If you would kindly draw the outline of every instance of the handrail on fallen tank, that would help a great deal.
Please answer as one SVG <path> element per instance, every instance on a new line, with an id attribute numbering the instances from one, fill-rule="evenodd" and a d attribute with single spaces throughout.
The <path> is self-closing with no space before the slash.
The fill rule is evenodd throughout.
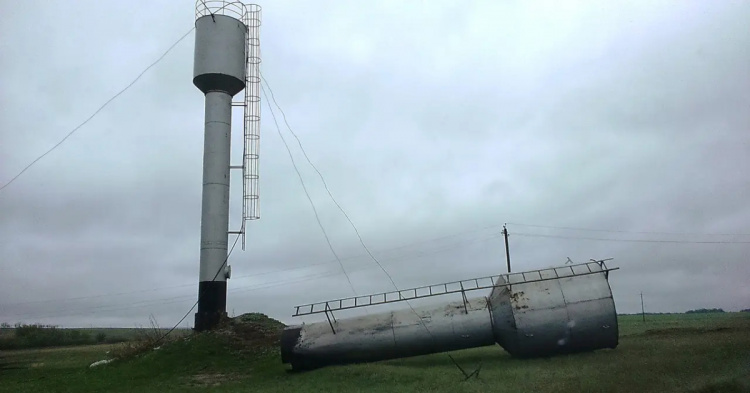
<path id="1" fill-rule="evenodd" d="M 456 293 L 464 293 L 470 291 L 537 282 L 602 273 L 608 276 L 609 271 L 619 270 L 619 267 L 609 268 L 603 263 L 612 258 L 603 260 L 593 260 L 589 262 L 561 267 L 555 267 L 515 273 L 502 274 L 449 282 L 394 291 L 332 300 L 296 306 L 293 317 L 324 313 L 328 314 L 337 311 L 364 307 Z M 590 266 L 596 264 L 600 270 L 592 270 Z M 576 271 L 576 267 L 585 266 L 585 270 Z M 542 276 L 542 272 L 550 272 L 547 277 Z M 504 278 L 504 282 L 499 283 L 500 278 Z M 566 271 L 562 273 L 557 270 Z M 535 273 L 539 278 L 534 277 Z"/>

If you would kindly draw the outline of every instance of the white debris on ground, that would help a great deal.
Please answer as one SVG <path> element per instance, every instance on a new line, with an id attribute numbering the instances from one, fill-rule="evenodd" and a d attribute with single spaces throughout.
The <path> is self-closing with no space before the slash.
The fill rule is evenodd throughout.
<path id="1" fill-rule="evenodd" d="M 101 360 L 93 363 L 88 367 L 92 368 L 101 365 L 107 364 L 113 361 L 115 359 L 104 359 L 106 360 Z"/>

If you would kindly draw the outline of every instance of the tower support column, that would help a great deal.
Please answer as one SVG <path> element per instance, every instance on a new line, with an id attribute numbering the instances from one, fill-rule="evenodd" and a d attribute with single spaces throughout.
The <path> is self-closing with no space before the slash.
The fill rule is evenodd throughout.
<path id="1" fill-rule="evenodd" d="M 230 164 L 231 136 L 231 104 L 232 96 L 222 91 L 208 91 L 205 96 L 205 124 L 201 220 L 200 273 L 198 309 L 195 319 L 195 329 L 199 331 L 212 328 L 226 313 L 226 289 L 229 216 Z"/>

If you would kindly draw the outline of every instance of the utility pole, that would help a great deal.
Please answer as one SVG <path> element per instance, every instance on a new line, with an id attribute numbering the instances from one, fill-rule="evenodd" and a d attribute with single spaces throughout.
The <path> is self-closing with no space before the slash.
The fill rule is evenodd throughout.
<path id="1" fill-rule="evenodd" d="M 508 232 L 506 226 L 508 224 L 504 224 L 503 228 L 503 232 L 505 244 L 506 257 L 507 265 L 507 270 L 509 274 L 511 271 L 511 264 L 509 250 L 508 236 Z"/>
<path id="2" fill-rule="evenodd" d="M 641 292 L 640 294 L 642 310 L 642 318 L 644 324 L 645 322 L 645 311 L 643 297 L 643 293 Z"/>

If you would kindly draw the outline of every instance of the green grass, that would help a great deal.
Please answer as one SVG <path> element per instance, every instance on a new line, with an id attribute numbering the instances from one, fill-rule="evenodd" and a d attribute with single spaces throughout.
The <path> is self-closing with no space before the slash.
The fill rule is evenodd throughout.
<path id="1" fill-rule="evenodd" d="M 0 329 L 0 350 L 8 350 L 42 348 L 99 344 L 109 344 L 130 341 L 147 331 L 155 334 L 159 332 L 165 333 L 169 330 L 156 328 L 146 329 L 106 328 L 66 328 L 48 327 L 37 325 L 25 325 L 20 327 Z M 178 336 L 183 336 L 192 332 L 187 329 L 176 329 L 171 335 Z"/>
<path id="2" fill-rule="evenodd" d="M 121 338 L 124 340 L 130 340 L 136 338 L 141 329 L 137 328 L 76 328 L 75 330 L 91 334 L 93 336 L 99 333 L 103 333 L 108 336 Z M 177 328 L 172 334 L 184 335 L 189 334 L 193 330 L 182 328 Z M 168 328 L 162 328 L 158 329 L 165 333 L 170 329 Z"/>
<path id="3" fill-rule="evenodd" d="M 262 353 L 241 353 L 220 335 L 197 335 L 184 342 L 177 342 L 137 359 L 90 369 L 88 364 L 106 357 L 107 345 L 53 349 L 0 352 L 0 364 L 10 362 L 17 368 L 0 370 L 0 392 L 71 392 L 94 391 L 119 392 L 180 392 L 203 391 L 232 392 L 248 391 L 269 392 L 488 392 L 750 392 L 750 316 L 746 313 L 715 314 L 649 315 L 644 325 L 639 316 L 621 316 L 619 320 L 621 339 L 617 349 L 542 359 L 518 360 L 511 358 L 498 346 L 453 352 L 456 361 L 469 370 L 482 365 L 479 378 L 465 381 L 445 353 L 369 364 L 330 367 L 303 373 L 289 373 L 280 362 L 277 351 Z"/>
<path id="4" fill-rule="evenodd" d="M 618 316 L 618 321 L 620 337 L 625 337 L 631 335 L 644 333 L 648 330 L 667 329 L 708 329 L 720 327 L 732 327 L 736 328 L 747 327 L 750 320 L 750 313 L 706 313 L 702 314 L 673 314 L 645 315 L 646 322 L 644 323 L 641 315 L 622 315 Z"/>
<path id="5" fill-rule="evenodd" d="M 63 330 L 76 330 L 94 336 L 99 333 L 103 333 L 109 337 L 116 337 L 125 340 L 130 340 L 136 338 L 142 328 L 95 328 L 59 328 Z M 0 338 L 5 337 L 13 336 L 15 328 L 0 328 Z M 188 334 L 193 330 L 183 328 L 179 328 L 174 330 L 173 334 L 179 334 L 184 335 Z M 170 328 L 162 328 L 161 330 L 166 333 Z"/>

